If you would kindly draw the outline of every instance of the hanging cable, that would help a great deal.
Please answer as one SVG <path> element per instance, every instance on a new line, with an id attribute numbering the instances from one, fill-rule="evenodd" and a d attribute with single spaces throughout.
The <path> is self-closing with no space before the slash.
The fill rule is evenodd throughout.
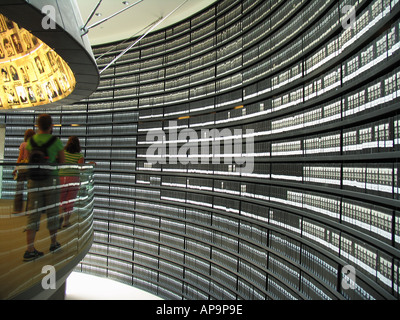
<path id="1" fill-rule="evenodd" d="M 88 19 L 85 24 L 81 29 L 81 30 L 84 31 L 84 35 L 85 34 L 87 33 L 87 29 L 86 28 L 88 24 L 95 14 L 102 1 L 103 0 L 100 0 L 94 9 L 91 13 Z"/>
<path id="2" fill-rule="evenodd" d="M 110 49 L 106 52 L 102 54 L 98 57 L 97 56 L 96 61 L 101 58 L 105 55 L 112 51 L 113 49 L 131 40 L 139 34 L 143 32 L 144 31 L 149 28 L 163 18 L 159 18 L 153 22 L 131 36 L 130 38 L 126 39 L 120 43 L 117 44 Z"/>
<path id="3" fill-rule="evenodd" d="M 144 34 L 137 40 L 132 44 L 129 46 L 114 59 L 102 70 L 101 69 L 100 74 L 102 73 L 118 60 L 120 58 L 135 45 L 140 41 L 149 33 L 176 11 L 185 4 L 188 0 L 186 0 L 173 10 L 166 16 L 159 21 L 153 26 Z"/>
<path id="4" fill-rule="evenodd" d="M 85 29 L 82 29 L 84 33 L 83 32 L 82 36 L 88 33 L 90 29 L 91 29 L 105 22 L 119 14 L 129 9 L 134 6 L 143 1 L 144 0 L 140 0 L 127 7 L 122 9 L 106 18 L 103 19 L 93 24 Z"/>

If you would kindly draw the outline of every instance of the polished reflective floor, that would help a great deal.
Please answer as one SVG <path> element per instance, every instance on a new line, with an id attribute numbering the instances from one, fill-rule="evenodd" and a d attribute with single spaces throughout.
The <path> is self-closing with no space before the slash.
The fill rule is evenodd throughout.
<path id="1" fill-rule="evenodd" d="M 110 279 L 90 275 L 78 272 L 73 272 L 68 278 L 66 282 L 66 292 L 65 299 L 68 300 L 163 300 L 163 299 L 139 289 Z"/>

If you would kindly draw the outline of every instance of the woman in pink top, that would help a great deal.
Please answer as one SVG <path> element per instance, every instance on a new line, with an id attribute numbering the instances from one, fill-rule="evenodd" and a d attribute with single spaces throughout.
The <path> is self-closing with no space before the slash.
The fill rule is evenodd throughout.
<path id="1" fill-rule="evenodd" d="M 14 201 L 14 205 L 13 214 L 22 213 L 23 199 L 24 181 L 26 181 L 27 175 L 26 177 L 27 169 L 15 169 L 13 172 L 14 177 L 16 176 L 17 183 Z M 29 153 L 26 149 L 27 143 L 30 138 L 35 135 L 35 131 L 33 129 L 29 129 L 25 131 L 24 138 L 24 142 L 22 142 L 19 148 L 19 155 L 16 163 L 27 163 L 29 158 Z"/>

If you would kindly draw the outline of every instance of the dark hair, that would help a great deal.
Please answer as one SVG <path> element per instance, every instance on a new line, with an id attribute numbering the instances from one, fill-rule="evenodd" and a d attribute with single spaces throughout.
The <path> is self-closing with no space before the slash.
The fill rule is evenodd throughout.
<path id="1" fill-rule="evenodd" d="M 41 114 L 38 118 L 37 123 L 40 130 L 45 131 L 49 130 L 51 128 L 52 124 L 52 119 L 50 115 L 46 114 Z"/>
<path id="2" fill-rule="evenodd" d="M 79 139 L 79 138 L 75 136 L 70 136 L 72 137 L 69 137 L 68 141 L 64 149 L 68 152 L 71 153 L 79 153 L 81 150 Z"/>
<path id="3" fill-rule="evenodd" d="M 27 142 L 32 136 L 36 134 L 36 133 L 33 129 L 29 129 L 25 131 L 24 138 L 24 142 Z"/>

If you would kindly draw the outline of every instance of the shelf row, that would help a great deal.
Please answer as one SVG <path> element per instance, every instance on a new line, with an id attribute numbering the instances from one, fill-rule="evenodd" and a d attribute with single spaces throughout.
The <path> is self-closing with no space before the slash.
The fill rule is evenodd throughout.
<path id="1" fill-rule="evenodd" d="M 201 28 L 190 28 L 188 22 L 184 22 L 182 26 L 186 34 L 179 36 L 166 36 L 163 31 L 156 33 L 145 38 L 140 42 L 141 49 L 128 51 L 119 61 L 123 63 L 142 59 L 172 52 L 169 61 L 173 62 L 176 58 L 181 59 L 183 57 L 182 53 L 173 53 L 179 50 L 195 54 L 196 51 L 202 51 L 206 50 L 205 44 L 213 38 L 219 43 L 227 42 L 229 39 L 242 33 L 242 30 L 250 30 L 256 25 L 260 23 L 269 25 L 265 31 L 272 31 L 276 28 L 302 4 L 302 3 L 292 1 L 288 4 L 284 4 L 283 8 L 290 9 L 286 13 L 281 10 L 271 13 L 276 8 L 278 3 L 270 4 L 271 1 L 256 2 L 252 4 L 258 5 L 257 9 L 251 14 L 242 19 L 242 11 L 246 11 L 245 6 L 240 1 L 236 1 L 231 10 L 223 17 L 215 20 L 210 15 L 212 8 L 206 10 L 206 17 Z M 118 50 L 118 45 L 111 45 L 108 52 L 102 53 L 97 59 L 98 65 L 103 66 L 112 61 L 118 53 L 127 47 L 127 44 Z M 104 48 L 94 48 L 95 55 Z M 186 48 L 190 42 L 192 48 L 188 51 Z M 142 68 L 146 68 L 146 65 L 141 65 Z M 272 1 L 282 3 L 284 1 Z"/>
<path id="2" fill-rule="evenodd" d="M 202 59 L 198 64 L 200 66 L 209 65 L 209 67 L 199 70 L 190 66 L 190 62 L 167 69 L 160 68 L 160 61 L 155 62 L 158 68 L 147 73 L 142 71 L 137 75 L 132 75 L 125 77 L 114 77 L 109 80 L 105 80 L 104 85 L 107 90 L 99 90 L 91 98 L 95 100 L 100 100 L 115 98 L 119 99 L 159 92 L 177 91 L 188 86 L 195 87 L 190 92 L 186 90 L 176 94 L 180 97 L 176 102 L 180 101 L 185 98 L 192 99 L 202 95 L 222 92 L 228 87 L 232 87 L 235 83 L 246 84 L 272 73 L 278 66 L 281 70 L 283 65 L 288 65 L 296 61 L 302 54 L 303 41 L 299 40 L 300 52 L 297 45 L 293 44 L 279 55 L 274 54 L 271 58 L 254 53 L 245 55 L 241 54 L 233 57 L 222 64 L 217 64 L 211 53 L 204 56 L 206 60 Z M 363 34 L 373 27 L 390 12 L 380 13 L 379 20 L 371 17 L 371 21 L 358 33 L 346 38 L 346 43 L 337 36 L 316 53 L 300 64 L 300 68 L 296 65 L 298 75 L 303 73 L 306 75 L 318 67 L 319 68 L 331 58 L 340 55 Z M 388 50 L 390 56 L 395 50 L 398 36 L 396 32 L 396 23 L 389 33 Z M 167 93 L 156 98 L 155 105 L 170 102 Z M 209 81 L 215 77 L 218 77 L 213 86 L 207 83 L 201 86 L 195 84 Z M 225 78 L 222 77 L 228 70 L 231 74 L 233 69 L 241 72 Z M 250 61 L 261 61 L 261 62 L 241 71 L 243 67 L 247 67 Z M 119 86 L 123 85 L 128 88 L 110 90 L 114 85 Z M 325 19 L 324 23 L 331 26 L 332 22 Z M 285 77 L 286 71 L 282 75 L 276 76 L 277 79 Z M 272 89 L 265 87 L 259 94 Z M 377 41 L 380 49 L 384 40 Z M 178 77 L 181 71 L 185 71 L 185 75 Z M 330 10 L 336 14 L 338 10 L 334 8 Z M 167 80 L 169 75 L 174 75 L 173 79 Z M 271 48 L 270 44 L 266 44 L 265 48 Z M 378 57 L 382 51 L 378 49 Z M 321 34 L 321 40 L 326 35 Z M 276 86 L 273 82 L 272 90 Z M 278 57 L 279 61 L 272 60 Z M 146 105 L 139 103 L 141 107 Z M 233 54 L 230 50 L 229 56 Z M 186 57 L 188 53 L 182 55 Z"/>
<path id="3" fill-rule="evenodd" d="M 390 152 L 400 151 L 400 120 L 398 115 L 390 118 L 342 130 L 337 130 L 295 138 L 269 141 L 254 141 L 254 137 L 241 133 L 242 129 L 230 130 L 212 130 L 191 131 L 192 135 L 188 143 L 186 139 L 188 131 L 175 134 L 172 130 L 166 131 L 168 134 L 147 135 L 146 140 L 138 142 L 137 134 L 132 134 L 135 125 L 129 125 L 130 132 L 123 126 L 113 125 L 109 127 L 99 127 L 97 131 L 106 134 L 109 130 L 109 135 L 99 139 L 90 134 L 97 129 L 90 126 L 83 126 L 78 130 L 70 130 L 75 127 L 62 127 L 60 138 L 64 145 L 70 135 L 77 135 L 80 139 L 82 151 L 87 157 L 95 159 L 115 159 L 119 153 L 129 153 L 130 161 L 145 160 L 154 164 L 158 162 L 162 164 L 174 161 L 196 163 L 225 162 L 230 159 L 240 160 L 253 159 L 258 162 L 267 158 L 286 157 L 299 157 L 303 161 L 324 155 L 336 156 L 339 161 L 340 155 L 363 154 L 370 154 L 373 160 L 373 154 L 386 153 L 390 158 Z M 28 127 L 10 127 L 5 138 L 6 144 L 5 152 L 7 160 L 17 159 L 19 152 L 19 147 L 23 134 Z M 155 140 L 159 137 L 165 140 Z"/>
<path id="4" fill-rule="evenodd" d="M 397 102 L 400 90 L 400 72 L 396 69 L 390 73 L 346 95 L 332 100 L 316 107 L 312 107 L 301 112 L 295 112 L 296 108 L 300 109 L 297 102 L 305 100 L 302 96 L 303 90 L 296 90 L 291 94 L 261 103 L 238 107 L 227 111 L 194 117 L 187 117 L 173 121 L 168 122 L 158 121 L 152 121 L 137 123 L 138 116 L 137 112 L 118 112 L 112 115 L 112 120 L 110 114 L 81 115 L 76 117 L 63 116 L 63 122 L 65 117 L 66 126 L 56 126 L 54 133 L 64 136 L 75 135 L 84 137 L 94 135 L 131 135 L 137 132 L 142 133 L 142 137 L 139 137 L 139 145 L 144 143 L 145 134 L 150 130 L 161 130 L 170 131 L 172 126 L 177 126 L 177 129 L 213 127 L 218 126 L 225 127 L 232 122 L 232 124 L 239 123 L 254 122 L 242 127 L 247 131 L 254 132 L 247 135 L 259 138 L 264 136 L 269 137 L 276 134 L 292 133 L 296 130 L 313 129 L 318 131 L 317 127 L 335 122 L 340 125 L 342 120 L 353 119 L 376 112 L 382 114 L 386 108 L 390 113 Z M 20 116 L 7 115 L 7 119 L 2 121 L 11 124 L 16 123 L 20 125 L 10 126 L 6 128 L 8 136 L 23 136 L 25 130 L 32 127 L 32 122 L 28 126 L 28 121 L 34 121 L 34 115 Z M 291 111 L 288 116 L 274 117 L 274 113 L 282 114 Z M 61 116 L 55 116 L 54 123 L 61 122 Z M 396 133 L 398 124 L 394 120 L 394 126 Z M 313 96 L 319 96 L 316 91 Z M 259 121 L 262 116 L 265 121 Z M 99 125 L 103 122 L 109 125 Z M 22 122 L 27 124 L 22 126 Z"/>
<path id="5" fill-rule="evenodd" d="M 268 15 L 272 11 L 274 11 L 279 4 L 283 2 L 282 0 L 269 0 L 265 1 L 255 0 L 257 1 L 248 0 L 242 1 L 233 0 L 220 2 L 205 9 L 199 14 L 194 15 L 189 21 L 184 21 L 166 29 L 148 35 L 140 44 L 144 46 L 149 46 L 160 41 L 165 41 L 165 38 L 175 38 L 179 36 L 179 34 L 191 32 L 192 30 L 198 33 L 198 37 L 202 37 L 204 32 L 202 29 L 211 20 L 217 20 L 217 28 L 223 28 L 225 24 L 229 24 L 233 16 L 237 14 L 238 7 L 242 7 L 243 13 L 247 15 L 252 10 L 259 5 L 259 7 L 253 14 L 257 15 L 258 11 L 262 10 L 264 14 Z M 125 41 L 124 43 L 99 46 L 93 49 L 95 55 L 97 56 L 110 54 L 110 55 L 125 49 L 126 47 Z M 252 18 L 245 24 L 249 26 L 254 22 Z"/>
<path id="6" fill-rule="evenodd" d="M 157 188 L 137 185 L 135 187 L 114 185 L 108 186 L 99 182 L 95 188 L 96 194 L 103 197 L 107 194 L 115 199 L 110 202 L 123 210 L 123 204 L 132 199 L 133 203 L 135 198 L 147 198 L 152 201 L 171 201 L 183 204 L 203 205 L 204 209 L 213 209 L 220 210 L 229 214 L 245 216 L 260 221 L 267 221 L 265 208 L 265 204 L 281 209 L 286 206 L 296 214 L 307 212 L 322 224 L 328 221 L 336 223 L 342 223 L 358 230 L 391 246 L 400 248 L 400 231 L 398 214 L 394 215 L 393 210 L 397 210 L 384 201 L 379 202 L 374 199 L 364 202 L 362 195 L 358 197 L 354 196 L 355 191 L 350 188 L 345 188 L 341 194 L 328 194 L 329 189 L 325 187 L 325 193 L 321 193 L 317 188 L 301 191 L 301 185 L 292 184 L 289 188 L 267 184 L 237 183 L 222 180 L 211 181 L 211 187 L 196 185 L 201 182 L 205 183 L 208 179 L 192 177 L 185 180 L 192 181 L 185 189 L 177 182 L 163 182 L 161 187 Z M 234 191 L 233 186 L 239 187 L 241 191 Z M 352 195 L 352 198 L 346 198 L 347 193 Z"/>
<path id="7" fill-rule="evenodd" d="M 143 121 L 153 121 L 158 118 L 163 118 L 167 117 L 171 119 L 184 118 L 191 127 L 207 125 L 224 125 L 241 121 L 251 121 L 258 117 L 270 118 L 277 114 L 308 107 L 310 113 L 322 113 L 322 107 L 312 107 L 320 99 L 328 94 L 337 96 L 343 91 L 343 97 L 333 99 L 328 103 L 323 103 L 326 115 L 320 114 L 320 118 L 325 117 L 334 117 L 323 121 L 335 120 L 341 118 L 350 117 L 372 108 L 380 108 L 397 99 L 399 95 L 399 73 L 398 69 L 391 71 L 369 83 L 364 84 L 370 75 L 368 71 L 373 67 L 379 69 L 380 65 L 383 71 L 388 65 L 387 57 L 388 51 L 384 52 L 385 59 L 378 57 L 362 67 L 358 66 L 353 73 L 349 73 L 346 68 L 335 68 L 310 82 L 297 85 L 291 90 L 257 102 L 250 102 L 257 96 L 260 100 L 262 96 L 258 97 L 260 92 L 270 91 L 256 89 L 256 94 L 252 88 L 243 89 L 243 97 L 240 90 L 233 91 L 227 94 L 220 95 L 215 98 L 199 100 L 203 106 L 198 108 L 196 104 L 185 103 L 179 107 L 167 107 L 157 110 L 152 109 L 144 110 L 139 110 L 139 119 Z M 101 104 L 103 110 L 114 110 L 116 102 Z M 288 86 L 287 77 L 283 77 L 281 82 L 276 84 L 278 88 L 281 84 Z M 238 106 L 230 110 L 223 111 L 224 106 L 229 105 Z M 359 82 L 364 81 L 363 85 L 357 87 L 357 82 L 353 83 L 356 78 Z M 297 84 L 299 78 L 295 75 L 291 79 Z M 141 125 L 154 127 L 154 123 L 150 122 Z M 396 56 L 389 60 L 394 63 L 398 60 Z M 203 114 L 190 116 L 193 112 Z M 268 85 L 269 81 L 263 81 L 264 86 Z M 185 97 L 182 101 L 191 100 Z M 131 104 L 133 99 L 125 103 Z M 211 113 L 221 109 L 218 113 Z M 347 93 L 342 89 L 348 89 Z M 143 101 L 147 98 L 139 98 Z M 153 100 L 158 98 L 148 98 Z"/>
<path id="8" fill-rule="evenodd" d="M 186 253 L 194 253 L 210 263 L 220 263 L 232 271 L 236 270 L 235 256 L 246 259 L 249 264 L 261 269 L 265 269 L 267 265 L 266 255 L 263 243 L 271 243 L 267 252 L 272 252 L 279 248 L 280 254 L 286 257 L 279 265 L 291 265 L 292 271 L 297 260 L 306 263 L 307 259 L 301 258 L 299 252 L 303 248 L 308 247 L 289 236 L 283 236 L 255 223 L 250 224 L 246 221 L 229 218 L 231 227 L 236 225 L 236 232 L 227 229 L 227 218 L 217 214 L 212 215 L 204 210 L 187 209 L 181 208 L 188 213 L 193 212 L 185 220 L 176 218 L 175 209 L 166 214 L 170 219 L 159 217 L 171 206 L 160 203 L 136 203 L 135 214 L 116 209 L 110 217 L 110 211 L 105 209 L 97 214 L 96 230 L 108 238 L 112 237 L 113 251 L 123 250 L 129 257 L 137 250 L 152 256 L 153 259 L 157 260 L 159 242 L 172 248 L 167 259 L 183 264 L 179 256 L 183 257 Z M 375 251 L 351 237 L 335 232 L 331 228 L 327 228 L 327 235 L 332 234 L 333 239 L 341 239 L 341 257 L 348 261 L 357 262 L 357 267 L 368 271 L 368 265 L 372 265 L 379 273 L 387 272 L 392 269 L 391 260 L 381 252 L 378 259 Z M 311 252 L 322 258 L 314 260 L 309 269 L 315 269 L 321 272 L 317 277 L 334 288 L 338 284 L 334 274 L 328 281 L 326 276 L 330 268 L 338 270 L 334 267 L 327 268 L 329 259 L 320 255 L 319 250 L 311 249 L 315 245 L 310 247 Z M 304 219 L 303 237 L 308 238 L 310 242 L 318 243 L 314 234 L 321 231 L 321 226 L 316 225 L 310 220 Z M 226 252 L 218 258 L 212 257 L 212 252 L 222 250 Z M 282 221 L 279 222 L 271 218 L 270 222 L 272 230 L 274 224 L 286 224 Z M 284 214 L 274 209 L 271 216 Z M 130 217 L 132 224 L 127 224 L 126 217 Z M 201 270 L 207 274 L 209 267 Z M 204 217 L 208 217 L 209 223 L 205 222 Z M 185 252 L 178 255 L 173 254 L 181 251 Z M 315 266 L 317 260 L 321 267 Z M 377 271 L 369 276 L 375 277 Z M 234 234 L 241 235 L 236 239 Z M 265 282 L 261 281 L 260 284 L 265 286 Z M 380 273 L 379 279 L 384 279 Z M 155 227 L 160 226 L 159 232 Z M 270 241 L 266 240 L 272 235 Z M 135 248 L 131 250 L 132 243 Z M 293 215 L 292 219 L 296 219 Z"/>

